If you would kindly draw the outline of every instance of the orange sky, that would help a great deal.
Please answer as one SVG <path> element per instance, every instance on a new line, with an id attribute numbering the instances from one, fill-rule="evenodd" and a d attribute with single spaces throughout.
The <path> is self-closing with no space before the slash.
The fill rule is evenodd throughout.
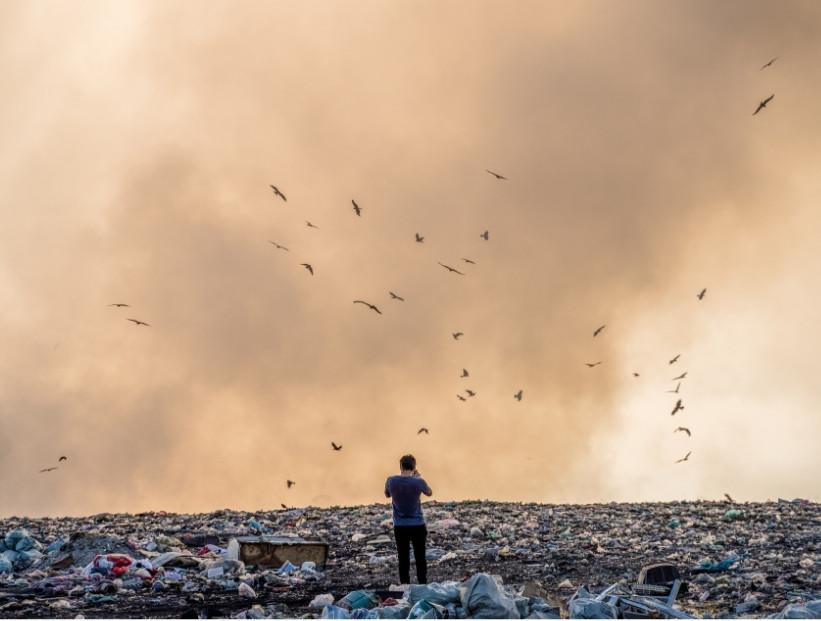
<path id="1" fill-rule="evenodd" d="M 698 499 L 764 500 L 821 497 L 819 389 L 819 152 L 821 89 L 816 83 L 821 6 L 813 2 L 368 2 L 34 2 L 0 4 L 0 206 L 0 431 L 0 515 L 68 515 L 155 510 L 182 512 L 384 502 L 382 486 L 403 453 L 414 452 L 437 500 L 483 499 L 554 503 Z M 679 397 L 685 410 L 669 415 Z"/>

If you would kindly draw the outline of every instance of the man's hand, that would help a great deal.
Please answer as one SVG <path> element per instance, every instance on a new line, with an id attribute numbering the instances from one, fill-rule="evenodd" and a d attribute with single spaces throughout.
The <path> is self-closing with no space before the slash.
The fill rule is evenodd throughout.
<path id="1" fill-rule="evenodd" d="M 413 472 L 412 476 L 414 477 L 421 478 L 421 476 L 418 470 L 415 469 Z"/>

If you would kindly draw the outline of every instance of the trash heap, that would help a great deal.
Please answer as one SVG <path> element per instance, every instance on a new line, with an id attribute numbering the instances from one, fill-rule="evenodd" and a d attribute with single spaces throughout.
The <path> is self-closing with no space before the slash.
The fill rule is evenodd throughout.
<path id="1" fill-rule="evenodd" d="M 428 529 L 428 585 L 399 585 L 389 504 L 249 512 L 225 510 L 201 514 L 104 514 L 80 518 L 11 518 L 0 520 L 0 618 L 94 617 L 99 618 L 525 618 L 627 618 L 746 618 L 821 618 L 821 511 L 818 504 L 799 499 L 765 503 L 693 502 L 554 505 L 472 501 L 423 503 Z M 681 583 L 671 601 L 636 588 L 643 567 L 656 563 L 667 563 L 680 571 Z"/>

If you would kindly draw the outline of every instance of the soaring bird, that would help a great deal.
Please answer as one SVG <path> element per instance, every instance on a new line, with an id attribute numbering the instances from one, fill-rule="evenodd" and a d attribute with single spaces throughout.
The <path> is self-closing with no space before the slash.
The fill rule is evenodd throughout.
<path id="1" fill-rule="evenodd" d="M 466 398 L 459 394 L 457 394 L 456 397 L 462 401 L 466 401 Z"/>
<path id="2" fill-rule="evenodd" d="M 312 275 L 314 274 L 313 269 L 311 265 L 306 263 L 302 263 L 301 265 L 305 267 L 311 274 Z"/>
<path id="3" fill-rule="evenodd" d="M 523 391 L 520 389 L 518 392 L 513 395 L 516 400 L 521 401 L 523 395 Z"/>
<path id="4" fill-rule="evenodd" d="M 477 394 L 473 391 L 468 389 L 466 389 L 466 393 L 467 393 L 469 397 L 475 396 Z"/>
<path id="5" fill-rule="evenodd" d="M 635 377 L 639 377 L 640 375 L 639 373 L 635 372 L 633 372 L 633 376 Z"/>
<path id="6" fill-rule="evenodd" d="M 774 95 L 773 93 L 771 96 L 760 102 L 753 115 L 757 114 L 758 112 L 766 106 L 769 101 L 773 99 Z"/>
<path id="7" fill-rule="evenodd" d="M 309 221 L 306 220 L 306 223 L 308 227 L 319 229 L 319 227 L 313 224 Z"/>
<path id="8" fill-rule="evenodd" d="M 594 331 L 593 336 L 594 337 L 596 337 L 606 326 L 607 325 L 602 325 Z"/>
<path id="9" fill-rule="evenodd" d="M 761 67 L 760 70 L 762 70 L 768 67 L 774 63 L 777 58 L 778 57 L 775 57 Z"/>
<path id="10" fill-rule="evenodd" d="M 482 238 L 486 241 L 488 241 L 489 237 L 489 232 L 490 231 L 486 230 L 479 236 Z"/>
<path id="11" fill-rule="evenodd" d="M 289 249 L 273 241 L 269 240 L 270 243 L 274 245 L 277 249 L 281 249 L 286 251 L 290 250 Z"/>
<path id="12" fill-rule="evenodd" d="M 495 176 L 498 179 L 503 180 L 507 180 L 507 178 L 503 176 L 492 171 L 486 169 L 486 172 L 490 173 L 490 174 Z"/>
<path id="13" fill-rule="evenodd" d="M 463 368 L 462 373 L 460 377 L 468 377 L 469 375 L 468 370 Z"/>
<path id="14" fill-rule="evenodd" d="M 685 378 L 687 374 L 687 372 L 684 372 L 684 373 L 677 377 L 671 379 L 673 380 L 670 381 L 675 381 L 680 380 Z"/>
<path id="15" fill-rule="evenodd" d="M 417 233 L 415 233 L 415 241 L 421 243 L 425 242 L 424 241 L 424 237 Z"/>
<path id="16" fill-rule="evenodd" d="M 462 260 L 466 262 L 471 264 L 475 264 L 475 261 L 472 260 L 467 258 L 462 258 Z"/>
<path id="17" fill-rule="evenodd" d="M 456 332 L 451 334 L 456 341 L 457 339 L 458 341 L 459 337 L 463 336 L 463 333 L 461 332 Z"/>
<path id="18" fill-rule="evenodd" d="M 678 354 L 667 363 L 670 364 L 670 365 L 674 363 L 679 359 L 680 355 L 681 354 Z"/>
<path id="19" fill-rule="evenodd" d="M 285 201 L 287 201 L 286 197 L 279 190 L 276 186 L 272 185 L 270 185 L 275 195 L 280 197 Z"/>
<path id="20" fill-rule="evenodd" d="M 682 461 L 687 461 L 691 453 L 691 451 L 690 451 L 682 458 L 676 461 L 675 463 L 684 462 Z"/>
<path id="21" fill-rule="evenodd" d="M 295 482 L 291 480 L 287 480 L 286 483 L 288 488 L 290 489 L 295 483 Z"/>
<path id="22" fill-rule="evenodd" d="M 50 468 L 43 469 L 38 472 L 42 473 L 52 471 L 57 469 L 57 467 L 48 467 Z"/>
<path id="23" fill-rule="evenodd" d="M 424 432 L 424 433 L 429 434 L 429 430 L 427 428 L 423 427 L 418 430 L 417 435 L 418 435 Z"/>
<path id="24" fill-rule="evenodd" d="M 288 510 L 288 507 L 283 503 L 281 503 L 281 505 L 282 509 L 287 510 Z"/>
<path id="25" fill-rule="evenodd" d="M 592 368 L 602 363 L 601 362 L 600 360 L 599 362 L 593 363 L 585 363 L 588 367 Z"/>
<path id="26" fill-rule="evenodd" d="M 61 456 L 58 460 L 58 462 L 62 461 L 67 460 L 67 457 L 65 456 Z"/>
<path id="27" fill-rule="evenodd" d="M 135 323 L 135 325 L 144 325 L 150 327 L 150 325 L 142 321 L 135 319 L 128 318 L 127 320 Z"/>
<path id="28" fill-rule="evenodd" d="M 440 263 L 442 262 L 436 262 L 440 265 L 444 267 L 450 271 L 456 273 L 460 275 L 464 275 L 465 274 L 447 265 Z"/>
<path id="29" fill-rule="evenodd" d="M 122 307 L 129 307 L 129 305 L 124 303 L 112 303 L 114 304 L 109 304 L 109 306 Z"/>
<path id="30" fill-rule="evenodd" d="M 361 209 L 358 205 L 355 200 L 352 199 L 353 208 L 356 213 L 357 216 L 361 216 Z"/>
<path id="31" fill-rule="evenodd" d="M 684 427 L 679 427 L 674 430 L 674 433 L 680 431 L 686 432 L 685 433 L 689 436 L 687 437 L 691 436 L 691 433 L 689 429 Z"/>
<path id="32" fill-rule="evenodd" d="M 704 298 L 704 296 L 706 293 L 706 288 L 704 288 L 698 295 L 697 293 L 697 298 L 700 300 Z"/>
<path id="33" fill-rule="evenodd" d="M 333 450 L 337 451 L 341 450 L 342 446 L 343 445 L 337 445 L 332 441 L 331 443 Z"/>
<path id="34" fill-rule="evenodd" d="M 374 305 L 364 301 L 360 300 L 354 300 L 354 303 L 361 303 L 367 306 L 378 313 L 378 314 L 382 314 L 380 310 Z"/>
<path id="35" fill-rule="evenodd" d="M 404 301 L 404 298 L 401 297 L 390 291 L 389 292 L 389 293 L 392 299 L 395 299 L 400 301 Z"/>
<path id="36" fill-rule="evenodd" d="M 671 393 L 678 393 L 679 391 L 680 386 L 681 382 L 678 382 L 678 383 L 675 389 L 666 391 L 666 392 Z"/>
<path id="37" fill-rule="evenodd" d="M 675 415 L 677 411 L 685 409 L 683 405 L 682 404 L 682 400 L 678 399 L 673 410 L 672 409 L 671 415 Z"/>
<path id="38" fill-rule="evenodd" d="M 735 502 L 732 498 L 728 493 L 724 493 L 725 498 L 730 502 L 733 503 Z"/>

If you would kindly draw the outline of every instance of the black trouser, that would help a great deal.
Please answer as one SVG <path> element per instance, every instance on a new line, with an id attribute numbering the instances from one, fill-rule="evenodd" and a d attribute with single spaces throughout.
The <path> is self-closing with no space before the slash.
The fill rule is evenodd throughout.
<path id="1" fill-rule="evenodd" d="M 418 584 L 427 584 L 426 543 L 427 530 L 425 524 L 416 526 L 394 526 L 394 532 L 396 541 L 398 557 L 400 584 L 410 584 L 410 546 L 413 546 Z"/>

